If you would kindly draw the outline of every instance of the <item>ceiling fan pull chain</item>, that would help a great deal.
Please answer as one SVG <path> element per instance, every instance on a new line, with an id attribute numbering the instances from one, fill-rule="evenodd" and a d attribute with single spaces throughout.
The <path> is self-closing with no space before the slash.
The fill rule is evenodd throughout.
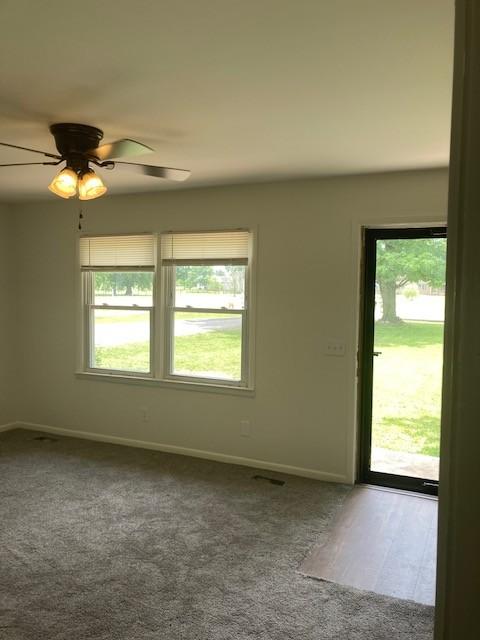
<path id="1" fill-rule="evenodd" d="M 82 206 L 79 210 L 78 223 L 78 230 L 82 231 L 82 222 L 84 219 L 83 210 Z"/>

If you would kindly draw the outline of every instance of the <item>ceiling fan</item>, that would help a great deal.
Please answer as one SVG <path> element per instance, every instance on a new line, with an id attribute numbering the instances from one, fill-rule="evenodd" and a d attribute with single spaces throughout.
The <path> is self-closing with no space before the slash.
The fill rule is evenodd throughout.
<path id="1" fill-rule="evenodd" d="M 50 125 L 50 131 L 54 137 L 58 155 L 7 143 L 0 142 L 0 145 L 41 154 L 53 161 L 1 164 L 0 167 L 38 165 L 58 165 L 65 162 L 65 166 L 54 178 L 48 187 L 50 191 L 63 198 L 69 198 L 78 194 L 79 200 L 90 200 L 104 195 L 108 189 L 90 166 L 92 164 L 105 169 L 113 169 L 118 166 L 127 168 L 141 174 L 169 180 L 182 181 L 189 177 L 191 171 L 180 169 L 119 161 L 115 159 L 121 157 L 131 157 L 153 152 L 150 147 L 129 138 L 98 146 L 103 137 L 103 131 L 93 126 L 68 123 L 59 123 Z"/>

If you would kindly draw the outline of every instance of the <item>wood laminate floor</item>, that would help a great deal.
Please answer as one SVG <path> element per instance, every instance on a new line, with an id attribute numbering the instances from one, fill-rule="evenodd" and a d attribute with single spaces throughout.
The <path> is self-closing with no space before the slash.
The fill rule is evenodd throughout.
<path id="1" fill-rule="evenodd" d="M 437 536 L 437 500 L 431 497 L 368 486 L 358 486 L 353 489 L 333 526 L 332 531 L 326 543 L 315 548 L 302 564 L 300 570 L 304 575 L 425 604 L 433 605 L 435 598 L 435 579 Z"/>

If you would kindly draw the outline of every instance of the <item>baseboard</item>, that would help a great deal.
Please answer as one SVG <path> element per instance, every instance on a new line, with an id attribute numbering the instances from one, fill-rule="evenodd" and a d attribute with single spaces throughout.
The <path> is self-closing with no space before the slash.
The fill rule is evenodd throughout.
<path id="1" fill-rule="evenodd" d="M 18 422 L 8 428 L 22 428 L 60 435 L 127 446 L 154 450 L 204 459 L 262 469 L 319 480 L 337 483 L 349 484 L 346 476 L 312 469 L 297 467 L 283 464 L 220 453 L 189 448 L 172 445 L 89 432 L 27 422 Z"/>
<path id="2" fill-rule="evenodd" d="M 3 425 L 0 425 L 0 433 L 3 432 L 4 432 L 17 428 L 18 424 L 14 422 L 12 423 L 7 423 Z"/>

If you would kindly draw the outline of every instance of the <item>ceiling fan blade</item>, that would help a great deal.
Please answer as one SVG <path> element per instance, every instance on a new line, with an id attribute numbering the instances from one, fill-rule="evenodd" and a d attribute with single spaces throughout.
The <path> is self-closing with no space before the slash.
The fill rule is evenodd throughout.
<path id="1" fill-rule="evenodd" d="M 58 161 L 60 162 L 41 162 L 21 163 L 0 164 L 0 167 L 24 166 L 37 165 L 59 165 L 62 160 Z"/>
<path id="2" fill-rule="evenodd" d="M 53 154 L 33 149 L 7 143 L 0 142 L 0 145 L 8 147 L 27 151 L 36 153 L 41 154 L 47 157 L 59 159 L 61 159 L 61 155 Z"/>
<path id="3" fill-rule="evenodd" d="M 141 155 L 153 152 L 153 149 L 136 141 L 129 139 L 123 139 L 111 143 L 102 145 L 87 152 L 101 160 L 114 159 L 120 157 Z"/>
<path id="4" fill-rule="evenodd" d="M 125 162 L 115 162 L 115 166 L 124 166 L 129 169 L 141 174 L 165 179 L 170 180 L 181 181 L 185 180 L 189 177 L 191 172 L 188 170 L 166 167 L 148 165 Z"/>

